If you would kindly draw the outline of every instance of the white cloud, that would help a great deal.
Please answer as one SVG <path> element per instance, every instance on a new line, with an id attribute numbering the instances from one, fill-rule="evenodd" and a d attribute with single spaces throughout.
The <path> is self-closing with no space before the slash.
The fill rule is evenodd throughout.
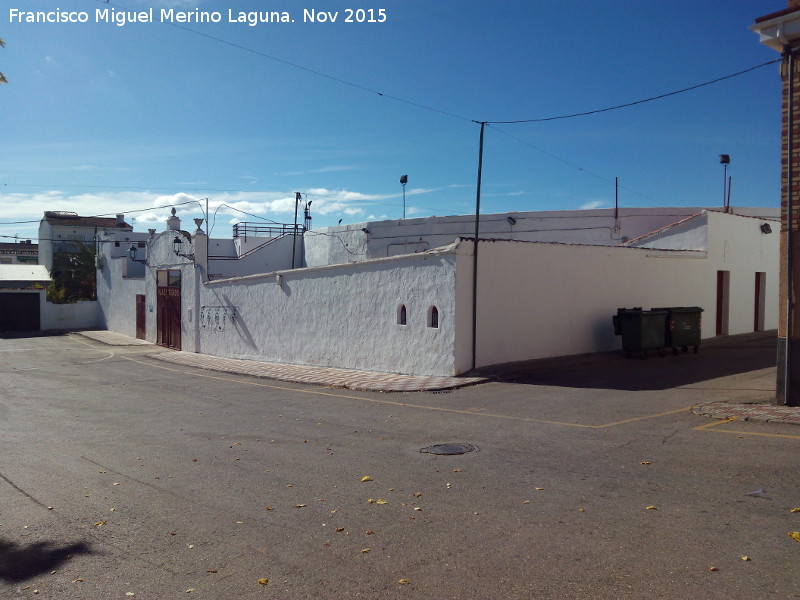
<path id="1" fill-rule="evenodd" d="M 610 208 L 607 202 L 602 200 L 596 200 L 587 202 L 580 206 L 580 210 L 588 210 L 604 208 Z"/>

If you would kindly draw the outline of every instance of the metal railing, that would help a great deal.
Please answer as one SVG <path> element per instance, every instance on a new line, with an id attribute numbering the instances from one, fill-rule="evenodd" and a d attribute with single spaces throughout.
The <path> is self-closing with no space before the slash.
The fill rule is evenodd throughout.
<path id="1" fill-rule="evenodd" d="M 292 234 L 302 235 L 305 230 L 304 225 L 283 224 L 265 225 L 260 223 L 246 222 L 241 222 L 233 225 L 233 237 L 242 239 L 246 241 L 248 237 L 271 238 L 275 238 Z"/>

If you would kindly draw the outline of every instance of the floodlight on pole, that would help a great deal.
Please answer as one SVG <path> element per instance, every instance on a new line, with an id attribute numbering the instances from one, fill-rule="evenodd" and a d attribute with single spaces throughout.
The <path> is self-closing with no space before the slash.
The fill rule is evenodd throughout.
<path id="1" fill-rule="evenodd" d="M 406 217 L 406 205 L 405 192 L 406 186 L 408 179 L 408 174 L 400 176 L 400 182 L 402 186 L 403 192 L 403 219 L 407 218 Z"/>
<path id="2" fill-rule="evenodd" d="M 722 164 L 724 168 L 723 187 L 723 205 L 725 212 L 729 212 L 729 183 L 727 173 L 727 168 L 730 163 L 730 155 L 726 154 L 719 154 L 719 160 L 720 164 Z"/>

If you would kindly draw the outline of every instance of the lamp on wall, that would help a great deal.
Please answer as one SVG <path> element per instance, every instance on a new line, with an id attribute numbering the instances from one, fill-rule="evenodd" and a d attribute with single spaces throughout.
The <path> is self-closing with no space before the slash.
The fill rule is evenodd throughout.
<path id="1" fill-rule="evenodd" d="M 760 229 L 763 234 L 768 234 L 772 233 L 772 229 L 770 224 L 768 223 L 765 223 L 761 224 Z"/>
<path id="2" fill-rule="evenodd" d="M 511 226 L 515 225 L 517 221 L 516 220 L 514 217 L 508 215 L 507 220 Z"/>
<path id="3" fill-rule="evenodd" d="M 173 251 L 177 256 L 186 258 L 193 261 L 195 257 L 194 253 L 184 253 L 181 251 L 183 246 L 182 245 L 183 243 L 179 236 L 176 235 L 173 241 Z"/>
<path id="4" fill-rule="evenodd" d="M 144 259 L 140 259 L 136 258 L 137 250 L 135 246 L 131 245 L 128 250 L 128 253 L 130 260 L 137 263 L 146 264 L 146 258 Z"/>

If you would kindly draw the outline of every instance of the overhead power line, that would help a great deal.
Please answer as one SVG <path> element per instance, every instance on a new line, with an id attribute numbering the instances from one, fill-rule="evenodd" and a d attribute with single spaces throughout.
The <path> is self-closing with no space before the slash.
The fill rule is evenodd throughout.
<path id="1" fill-rule="evenodd" d="M 502 121 L 486 121 L 487 124 L 516 124 L 542 122 L 567 119 L 607 112 L 642 104 L 691 91 L 739 76 L 769 65 L 779 62 L 783 59 L 779 58 L 749 68 L 744 70 L 695 85 L 655 96 L 610 107 L 557 116 L 540 118 Z"/>

